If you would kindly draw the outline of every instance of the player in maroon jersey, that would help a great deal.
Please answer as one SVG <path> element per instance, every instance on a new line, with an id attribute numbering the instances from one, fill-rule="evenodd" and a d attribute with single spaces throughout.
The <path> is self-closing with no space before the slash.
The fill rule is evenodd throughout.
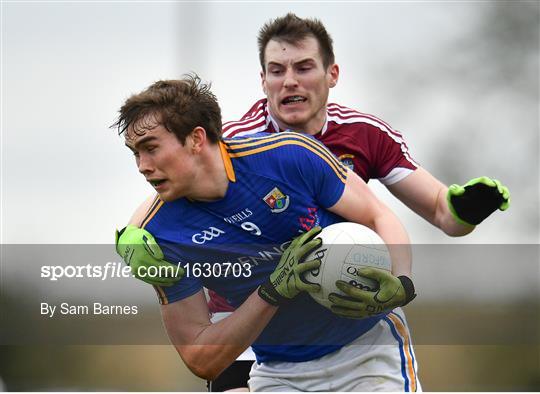
<path id="1" fill-rule="evenodd" d="M 509 205 L 509 191 L 499 182 L 486 177 L 477 178 L 462 186 L 453 185 L 448 188 L 415 162 L 411 157 L 401 134 L 376 117 L 353 110 L 337 104 L 327 104 L 330 89 L 336 85 L 339 77 L 339 67 L 335 62 L 331 39 L 320 21 L 300 18 L 291 13 L 265 24 L 260 31 L 258 39 L 262 86 L 267 98 L 257 101 L 239 121 L 224 123 L 223 137 L 244 136 L 261 131 L 274 132 L 289 130 L 310 134 L 322 142 L 347 165 L 365 180 L 378 179 L 397 197 L 419 215 L 451 236 L 463 236 L 474 230 L 475 226 L 497 209 L 505 210 Z"/>
<path id="2" fill-rule="evenodd" d="M 267 23 L 261 28 L 258 38 L 262 86 L 267 97 L 256 102 L 239 121 L 224 123 L 223 137 L 247 136 L 259 132 L 295 131 L 310 134 L 323 143 L 346 165 L 353 170 L 367 182 L 371 179 L 377 179 L 411 209 L 450 236 L 463 236 L 474 230 L 475 226 L 497 209 L 505 210 L 509 204 L 509 191 L 497 181 L 486 177 L 477 178 L 462 186 L 452 185 L 449 189 L 412 159 L 402 135 L 386 123 L 374 116 L 328 102 L 329 90 L 337 84 L 339 76 L 339 67 L 335 62 L 331 38 L 320 21 L 300 18 L 291 13 Z M 212 294 L 210 305 L 218 305 L 219 296 Z M 214 386 L 228 388 L 219 384 L 219 377 Z"/>

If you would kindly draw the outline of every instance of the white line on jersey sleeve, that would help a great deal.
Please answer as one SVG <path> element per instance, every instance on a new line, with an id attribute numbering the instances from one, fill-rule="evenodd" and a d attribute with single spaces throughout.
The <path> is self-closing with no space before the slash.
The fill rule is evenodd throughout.
<path id="1" fill-rule="evenodd" d="M 389 174 L 382 178 L 378 178 L 379 181 L 386 186 L 387 186 L 391 185 L 400 181 L 415 171 L 410 169 L 401 167 L 394 167 L 389 173 Z"/>

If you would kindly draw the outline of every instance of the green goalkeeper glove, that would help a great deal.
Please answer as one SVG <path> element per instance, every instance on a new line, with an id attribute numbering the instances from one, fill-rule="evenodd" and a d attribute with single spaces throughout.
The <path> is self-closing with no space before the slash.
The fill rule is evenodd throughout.
<path id="1" fill-rule="evenodd" d="M 406 276 L 402 276 L 396 277 L 388 271 L 376 268 L 364 268 L 357 271 L 359 275 L 368 278 L 376 280 L 379 284 L 379 288 L 374 291 L 369 291 L 360 289 L 344 281 L 338 280 L 335 285 L 347 296 L 339 295 L 335 293 L 331 293 L 328 298 L 332 304 L 331 309 L 334 314 L 343 317 L 359 319 L 391 311 L 394 308 L 406 305 L 416 297 L 414 286 L 411 279 Z"/>
<path id="2" fill-rule="evenodd" d="M 455 184 L 451 185 L 448 190 L 447 197 L 448 205 L 451 213 L 458 223 L 466 225 L 475 225 L 479 224 L 497 209 L 503 211 L 509 208 L 510 202 L 510 194 L 508 188 L 502 185 L 499 181 L 486 177 L 480 177 L 471 180 L 462 186 Z"/>
<path id="3" fill-rule="evenodd" d="M 170 286 L 176 283 L 184 276 L 185 272 L 183 268 L 170 263 L 164 260 L 163 252 L 152 235 L 147 231 L 131 225 L 129 225 L 115 234 L 116 251 L 130 268 L 133 275 L 137 278 L 151 285 L 166 286 Z M 153 273 L 158 272 L 161 276 L 148 276 L 147 273 Z M 148 268 L 153 266 L 157 268 L 148 271 Z"/>
<path id="4" fill-rule="evenodd" d="M 323 241 L 319 238 L 314 238 L 322 231 L 321 227 L 314 227 L 314 228 L 294 239 L 282 255 L 276 268 L 270 276 L 269 280 L 259 287 L 258 293 L 261 298 L 272 305 L 277 306 L 281 305 L 298 295 L 301 291 L 314 292 L 320 291 L 320 285 L 307 282 L 303 279 L 303 274 L 308 271 L 320 267 L 321 263 L 320 259 L 303 262 L 306 255 L 320 246 Z"/>

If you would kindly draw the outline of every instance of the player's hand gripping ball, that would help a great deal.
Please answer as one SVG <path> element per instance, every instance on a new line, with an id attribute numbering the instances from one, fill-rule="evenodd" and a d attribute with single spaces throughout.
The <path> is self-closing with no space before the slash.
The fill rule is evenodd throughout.
<path id="1" fill-rule="evenodd" d="M 396 277 L 387 271 L 376 268 L 363 268 L 358 271 L 358 274 L 365 278 L 371 278 L 379 283 L 379 289 L 372 291 L 364 290 L 356 287 L 344 281 L 337 281 L 336 285 L 346 296 L 342 296 L 334 293 L 330 294 L 329 299 L 332 303 L 331 310 L 337 315 L 343 317 L 359 319 L 391 311 L 395 308 L 406 305 L 416 297 L 414 286 L 411 279 L 406 276 L 402 276 Z"/>
<path id="2" fill-rule="evenodd" d="M 184 269 L 168 262 L 164 260 L 164 256 L 162 251 L 152 234 L 145 230 L 131 225 L 129 225 L 115 234 L 116 251 L 131 269 L 133 275 L 137 278 L 151 285 L 165 286 L 169 286 L 173 285 L 181 279 L 185 273 Z M 148 275 L 151 273 L 159 273 L 161 276 Z"/>
<path id="3" fill-rule="evenodd" d="M 479 224 L 497 209 L 503 211 L 509 208 L 510 202 L 510 193 L 507 187 L 503 186 L 499 181 L 486 177 L 480 177 L 471 180 L 462 186 L 454 184 L 449 187 L 447 195 L 448 206 L 452 214 L 458 223 L 468 225 L 475 225 Z"/>
<path id="4" fill-rule="evenodd" d="M 259 296 L 270 304 L 277 306 L 285 303 L 303 291 L 312 292 L 319 291 L 320 285 L 306 282 L 303 277 L 306 272 L 318 268 L 321 262 L 317 257 L 305 259 L 309 253 L 321 245 L 321 239 L 316 237 L 321 231 L 321 227 L 314 227 L 313 229 L 295 238 L 282 255 L 278 264 L 267 282 L 260 286 L 258 292 Z"/>
<path id="5" fill-rule="evenodd" d="M 321 285 L 321 291 L 310 295 L 318 302 L 339 316 L 353 318 L 362 318 L 382 313 L 406 304 L 414 298 L 414 288 L 410 279 L 406 277 L 395 277 L 391 272 L 391 261 L 389 252 L 383 240 L 372 230 L 359 224 L 346 222 L 334 224 L 323 229 L 320 235 L 323 241 L 322 246 L 313 252 L 307 259 L 320 258 L 321 262 L 320 268 L 311 271 L 305 275 L 306 280 Z"/>

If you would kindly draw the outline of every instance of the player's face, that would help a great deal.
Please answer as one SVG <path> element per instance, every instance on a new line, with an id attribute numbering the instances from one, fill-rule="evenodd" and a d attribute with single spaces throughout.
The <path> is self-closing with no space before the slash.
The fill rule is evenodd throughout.
<path id="1" fill-rule="evenodd" d="M 326 106 L 330 88 L 336 85 L 339 74 L 339 68 L 335 63 L 327 68 L 324 67 L 317 40 L 313 37 L 308 37 L 294 45 L 270 39 L 265 50 L 265 64 L 266 72 L 261 73 L 263 90 L 267 96 L 271 112 L 282 127 L 313 134 L 319 132 L 324 124 L 326 116 Z"/>
<path id="2" fill-rule="evenodd" d="M 193 184 L 194 164 L 194 159 L 186 144 L 182 145 L 175 135 L 165 129 L 162 125 L 158 124 L 140 136 L 136 135 L 130 128 L 126 135 L 126 145 L 133 151 L 139 171 L 159 194 L 164 201 L 171 201 L 189 194 Z"/>

